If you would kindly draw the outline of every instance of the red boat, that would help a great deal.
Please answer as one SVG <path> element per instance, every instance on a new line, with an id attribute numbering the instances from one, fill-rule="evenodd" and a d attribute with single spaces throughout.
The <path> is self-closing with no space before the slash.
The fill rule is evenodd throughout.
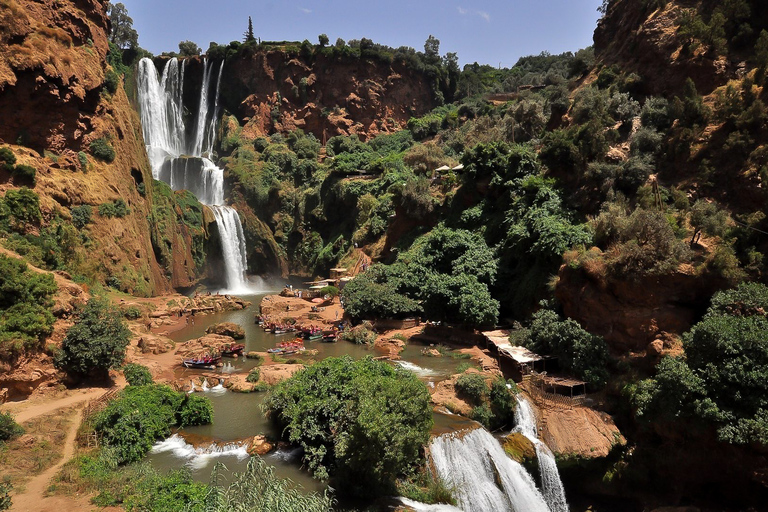
<path id="1" fill-rule="evenodd" d="M 245 346 L 244 344 L 235 344 L 229 345 L 224 347 L 221 351 L 222 356 L 233 357 L 238 357 L 242 355 L 244 350 Z"/>
<path id="2" fill-rule="evenodd" d="M 199 369 L 215 369 L 217 364 L 220 362 L 221 358 L 220 356 L 215 357 L 207 356 L 202 357 L 187 359 L 183 360 L 182 365 L 188 368 Z"/>

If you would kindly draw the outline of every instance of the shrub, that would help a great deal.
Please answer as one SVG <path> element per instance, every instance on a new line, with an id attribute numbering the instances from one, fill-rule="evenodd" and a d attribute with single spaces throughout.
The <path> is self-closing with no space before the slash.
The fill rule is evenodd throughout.
<path id="1" fill-rule="evenodd" d="M 131 334 L 125 323 L 119 310 L 110 305 L 106 299 L 93 297 L 78 312 L 76 322 L 68 331 L 62 343 L 62 349 L 57 355 L 54 362 L 56 367 L 76 377 L 106 378 L 109 370 L 121 366 Z"/>
<path id="2" fill-rule="evenodd" d="M 191 394 L 186 396 L 182 403 L 180 408 L 177 412 L 177 422 L 180 427 L 210 424 L 213 420 L 213 408 L 212 404 L 208 398 Z"/>
<path id="3" fill-rule="evenodd" d="M 139 386 L 153 383 L 152 375 L 147 367 L 139 364 L 130 363 L 123 366 L 123 371 L 128 384 L 132 386 Z"/>
<path id="4" fill-rule="evenodd" d="M 36 183 L 36 169 L 28 165 L 18 165 L 13 169 L 12 174 L 16 182 L 17 181 L 21 182 L 34 186 Z"/>
<path id="5" fill-rule="evenodd" d="M 342 332 L 341 337 L 343 340 L 363 345 L 373 345 L 376 339 L 376 333 L 369 328 L 370 324 L 366 327 L 365 323 L 346 330 Z"/>
<path id="6" fill-rule="evenodd" d="M 116 399 L 110 402 L 104 410 L 96 415 L 93 421 L 94 430 L 100 434 L 102 442 L 114 451 L 114 459 L 119 464 L 137 461 L 144 457 L 155 441 L 169 435 L 171 426 L 188 426 L 210 422 L 212 417 L 212 407 L 208 399 L 177 392 L 165 385 L 150 384 L 142 386 L 130 386 L 121 391 Z"/>
<path id="7" fill-rule="evenodd" d="M 79 229 L 83 228 L 88 224 L 92 222 L 92 207 L 89 205 L 79 205 L 81 206 L 73 207 L 70 211 L 73 225 Z"/>
<path id="8" fill-rule="evenodd" d="M 39 203 L 39 197 L 36 193 L 25 187 L 17 189 L 12 189 L 7 191 L 4 199 L 10 213 L 11 221 L 11 226 L 14 230 L 21 231 L 25 230 L 30 225 L 38 224 L 42 219 Z"/>
<path id="9" fill-rule="evenodd" d="M 16 162 L 16 158 L 12 150 L 8 147 L 0 148 L 0 161 L 4 162 L 7 168 L 14 166 Z"/>
<path id="10" fill-rule="evenodd" d="M 79 151 L 78 154 L 78 160 L 80 164 L 82 172 L 83 171 L 87 171 L 88 165 L 88 160 L 87 155 L 84 151 Z"/>
<path id="11" fill-rule="evenodd" d="M 107 139 L 102 137 L 94 140 L 90 143 L 89 148 L 92 155 L 104 161 L 109 163 L 113 162 L 116 156 L 115 150 Z"/>
<path id="12" fill-rule="evenodd" d="M 114 94 L 117 90 L 120 83 L 120 76 L 113 70 L 109 70 L 105 75 L 104 86 L 110 94 Z"/>
<path id="13" fill-rule="evenodd" d="M 432 422 L 429 393 L 425 385 L 411 374 L 369 357 L 356 361 L 346 356 L 341 358 L 328 358 L 309 367 L 274 387 L 267 398 L 266 405 L 272 418 L 280 425 L 290 441 L 301 445 L 304 449 L 304 461 L 318 478 L 326 478 L 331 474 L 338 479 L 338 484 L 353 487 L 352 491 L 362 495 L 392 491 L 397 477 L 423 461 L 421 448 L 428 440 Z"/>
<path id="14" fill-rule="evenodd" d="M 256 368 L 251 369 L 246 378 L 246 381 L 252 383 L 257 383 L 260 377 L 260 371 L 258 367 L 254 367 Z"/>
<path id="15" fill-rule="evenodd" d="M 530 338 L 524 342 L 534 352 L 555 355 L 563 367 L 572 371 L 594 389 L 604 385 L 608 376 L 607 368 L 608 356 L 608 350 L 607 345 L 602 337 L 590 334 L 572 319 L 563 320 L 553 311 L 544 309 L 535 313 L 530 328 Z"/>
<path id="16" fill-rule="evenodd" d="M 25 430 L 15 422 L 10 412 L 0 412 L 0 441 L 4 442 L 10 440 L 23 434 Z"/>
<path id="17" fill-rule="evenodd" d="M 17 355 L 23 346 L 36 348 L 43 337 L 48 335 L 53 331 L 54 318 L 50 310 L 53 303 L 52 297 L 56 290 L 55 282 L 50 274 L 31 272 L 24 261 L 0 255 L 0 355 Z"/>
<path id="18" fill-rule="evenodd" d="M 481 404 L 487 395 L 488 393 L 488 388 L 484 378 L 482 375 L 475 373 L 465 373 L 458 378 L 455 386 L 457 390 L 474 404 Z"/>
<path id="19" fill-rule="evenodd" d="M 131 320 L 136 320 L 142 317 L 142 313 L 141 309 L 137 306 L 130 306 L 122 310 L 123 314 L 126 319 Z"/>
<path id="20" fill-rule="evenodd" d="M 111 218 L 115 217 L 120 218 L 124 217 L 129 214 L 130 214 L 130 210 L 123 199 L 118 199 L 111 203 L 103 203 L 99 206 L 98 210 L 100 215 L 104 217 Z"/>

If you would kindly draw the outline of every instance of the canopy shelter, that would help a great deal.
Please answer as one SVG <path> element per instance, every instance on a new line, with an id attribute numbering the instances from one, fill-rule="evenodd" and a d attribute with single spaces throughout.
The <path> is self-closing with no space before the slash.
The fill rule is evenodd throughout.
<path id="1" fill-rule="evenodd" d="M 545 371 L 547 361 L 553 361 L 553 358 L 541 356 L 524 347 L 520 346 L 512 345 L 509 340 L 509 331 L 506 330 L 485 331 L 482 334 L 486 340 L 486 347 L 497 357 L 501 371 L 504 373 L 509 373 L 516 382 L 522 381 L 522 376 L 537 371 Z"/>
<path id="2" fill-rule="evenodd" d="M 586 394 L 586 382 L 568 377 L 555 376 L 543 374 L 539 374 L 534 376 L 533 380 L 535 385 L 544 391 L 549 393 L 573 397 Z"/>

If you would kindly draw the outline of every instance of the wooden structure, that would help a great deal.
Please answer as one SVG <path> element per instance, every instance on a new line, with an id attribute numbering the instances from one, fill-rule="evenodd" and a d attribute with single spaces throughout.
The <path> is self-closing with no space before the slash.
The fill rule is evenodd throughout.
<path id="1" fill-rule="evenodd" d="M 524 347 L 512 345 L 509 340 L 509 331 L 504 330 L 482 332 L 487 348 L 498 360 L 500 370 L 506 375 L 511 375 L 515 382 L 521 382 L 524 376 L 534 372 L 545 372 L 548 367 L 554 369 L 557 365 L 556 358 L 538 355 Z"/>

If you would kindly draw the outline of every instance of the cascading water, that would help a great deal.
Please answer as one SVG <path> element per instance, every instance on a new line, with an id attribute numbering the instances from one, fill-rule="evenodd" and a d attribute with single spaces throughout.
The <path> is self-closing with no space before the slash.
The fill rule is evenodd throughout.
<path id="1" fill-rule="evenodd" d="M 538 439 L 535 415 L 529 402 L 519 394 L 516 397 L 518 405 L 515 411 L 516 431 L 520 433 L 533 443 L 536 451 L 542 483 L 544 497 L 552 512 L 568 512 L 568 507 L 562 482 L 560 479 L 554 456 L 546 444 Z"/>
<path id="2" fill-rule="evenodd" d="M 197 115 L 194 121 L 192 135 L 188 138 L 184 120 L 183 89 L 186 61 L 180 62 L 174 58 L 167 62 L 160 78 L 152 60 L 144 57 L 139 64 L 138 83 L 142 128 L 154 178 L 166 182 L 175 190 L 188 190 L 197 196 L 200 201 L 211 208 L 218 225 L 222 248 L 227 290 L 237 294 L 250 292 L 246 279 L 247 262 L 243 230 L 239 216 L 233 208 L 224 205 L 223 170 L 214 164 L 211 159 L 218 115 L 218 100 L 223 64 L 219 66 L 213 110 L 210 109 L 210 83 L 213 75 L 210 63 L 204 60 L 204 70 Z"/>
<path id="3" fill-rule="evenodd" d="M 433 438 L 429 447 L 432 461 L 438 474 L 447 484 L 455 489 L 455 496 L 460 506 L 465 512 L 482 511 L 517 512 L 548 512 L 549 508 L 533 479 L 521 465 L 507 456 L 500 444 L 489 432 L 481 427 L 468 433 L 463 432 L 447 434 Z"/>

